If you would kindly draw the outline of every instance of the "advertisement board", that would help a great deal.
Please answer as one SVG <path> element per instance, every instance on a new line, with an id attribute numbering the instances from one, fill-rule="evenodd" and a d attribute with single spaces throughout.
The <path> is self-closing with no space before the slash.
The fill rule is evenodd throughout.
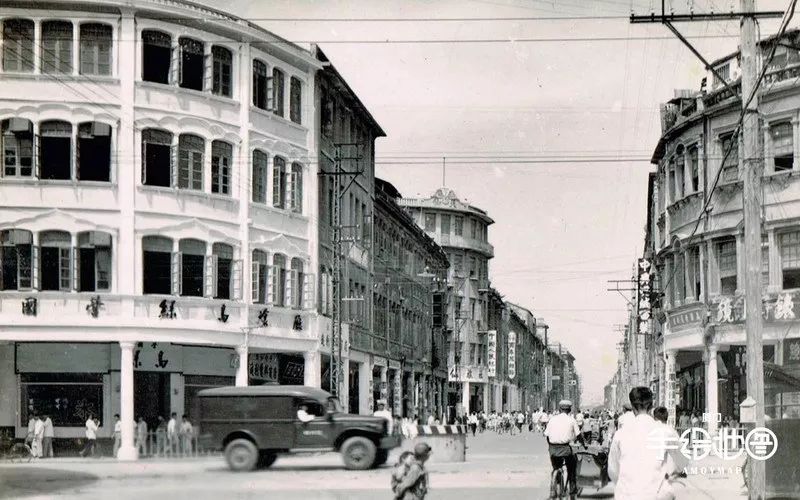
<path id="1" fill-rule="evenodd" d="M 509 331 L 508 336 L 508 358 L 507 362 L 508 376 L 511 379 L 515 378 L 516 372 L 516 358 L 515 353 L 516 339 L 516 335 L 514 331 Z"/>
<path id="2" fill-rule="evenodd" d="M 487 374 L 490 378 L 496 376 L 496 350 L 497 331 L 491 330 L 487 332 Z"/>

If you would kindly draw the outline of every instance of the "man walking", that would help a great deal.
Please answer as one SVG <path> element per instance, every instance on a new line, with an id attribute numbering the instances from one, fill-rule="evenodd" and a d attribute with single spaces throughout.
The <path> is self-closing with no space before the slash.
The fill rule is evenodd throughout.
<path id="1" fill-rule="evenodd" d="M 44 435 L 44 423 L 38 415 L 34 415 L 34 430 L 32 444 L 31 448 L 32 450 L 32 454 L 34 458 L 42 458 L 42 447 Z"/>
<path id="2" fill-rule="evenodd" d="M 577 484 L 576 480 L 577 460 L 570 443 L 576 440 L 580 432 L 576 420 L 571 415 L 572 402 L 568 400 L 560 400 L 559 405 L 560 413 L 549 420 L 544 434 L 549 445 L 549 453 L 553 472 L 566 463 L 570 494 L 577 495 Z"/>
<path id="3" fill-rule="evenodd" d="M 43 449 L 43 457 L 50 458 L 54 457 L 53 449 L 53 445 L 54 431 L 53 423 L 49 415 L 44 415 L 44 426 Z"/>
<path id="4" fill-rule="evenodd" d="M 428 475 L 423 464 L 429 459 L 431 452 L 431 448 L 427 443 L 421 442 L 414 446 L 414 456 L 409 465 L 404 475 L 394 488 L 395 500 L 424 500 L 427 494 L 428 488 Z"/>
<path id="5" fill-rule="evenodd" d="M 117 453 L 121 445 L 121 422 L 119 413 L 114 415 L 115 421 L 114 425 L 113 442 L 113 456 L 117 458 Z"/>
<path id="6" fill-rule="evenodd" d="M 394 421 L 391 412 L 386 409 L 386 403 L 383 401 L 378 401 L 378 409 L 374 412 L 373 416 L 384 418 L 387 422 L 387 434 L 392 435 L 393 431 L 393 427 Z"/>
<path id="7" fill-rule="evenodd" d="M 618 500 L 657 499 L 663 492 L 662 486 L 669 457 L 672 450 L 666 450 L 659 442 L 665 443 L 671 434 L 666 426 L 658 422 L 650 415 L 653 405 L 653 395 L 648 387 L 634 387 L 630 392 L 629 397 L 634 415 L 622 425 L 614 435 L 610 448 L 608 469 L 610 477 L 616 484 L 614 497 Z"/>
<path id="8" fill-rule="evenodd" d="M 94 419 L 92 414 L 89 414 L 85 425 L 86 431 L 85 429 L 86 442 L 84 447 L 80 454 L 83 457 L 87 456 L 93 457 L 95 453 L 96 433 L 98 429 L 98 425 Z"/>

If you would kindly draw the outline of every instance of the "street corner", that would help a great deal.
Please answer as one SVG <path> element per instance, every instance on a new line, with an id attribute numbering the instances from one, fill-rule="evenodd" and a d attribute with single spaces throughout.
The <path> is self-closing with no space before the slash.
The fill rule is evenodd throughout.
<path id="1" fill-rule="evenodd" d="M 97 482 L 101 478 L 97 475 L 83 470 L 71 470 L 55 467 L 42 467 L 34 463 L 29 464 L 0 467 L 0 499 L 20 498 L 54 494 L 61 491 L 77 488 L 85 487 Z"/>

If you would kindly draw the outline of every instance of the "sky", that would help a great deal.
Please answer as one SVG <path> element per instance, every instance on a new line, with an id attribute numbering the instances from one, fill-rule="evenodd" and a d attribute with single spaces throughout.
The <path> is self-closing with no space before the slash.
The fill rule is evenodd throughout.
<path id="1" fill-rule="evenodd" d="M 528 308 L 548 322 L 551 342 L 560 342 L 575 355 L 577 370 L 582 378 L 584 402 L 602 403 L 603 388 L 616 370 L 619 326 L 627 322 L 627 299 L 610 289 L 609 280 L 629 280 L 635 260 L 643 252 L 649 160 L 660 135 L 659 104 L 673 97 L 673 89 L 698 89 L 705 74 L 701 63 L 663 25 L 629 24 L 629 13 L 649 14 L 660 0 L 406 0 L 400 1 L 230 0 L 221 7 L 302 45 L 317 41 L 388 135 L 376 141 L 376 174 L 394 184 L 405 197 L 428 196 L 443 185 L 443 156 L 446 164 L 444 182 L 464 200 L 487 211 L 496 222 L 488 232 L 496 254 L 490 265 L 490 281 L 509 300 Z M 736 50 L 738 30 L 737 22 L 697 22 L 677 26 L 709 61 Z M 674 12 L 738 11 L 739 0 L 669 0 Z M 757 9 L 783 9 L 789 1 L 757 1 Z M 778 21 L 762 21 L 762 34 L 774 34 Z M 462 18 L 495 18 L 491 20 L 467 21 Z M 448 40 L 443 43 L 421 43 L 426 40 Z"/>

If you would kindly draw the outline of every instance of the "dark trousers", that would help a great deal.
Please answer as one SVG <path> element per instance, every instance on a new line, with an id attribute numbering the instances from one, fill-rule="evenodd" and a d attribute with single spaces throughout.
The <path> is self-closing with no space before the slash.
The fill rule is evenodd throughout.
<path id="1" fill-rule="evenodd" d="M 566 461 L 568 480 L 569 488 L 571 492 L 576 491 L 577 487 L 576 479 L 577 457 L 573 454 L 566 456 L 550 456 L 550 459 L 553 470 L 560 468 Z"/>
<path id="2" fill-rule="evenodd" d="M 86 439 L 86 441 L 83 449 L 80 453 L 81 456 L 87 456 L 93 457 L 95 454 L 95 449 L 96 439 Z"/>

